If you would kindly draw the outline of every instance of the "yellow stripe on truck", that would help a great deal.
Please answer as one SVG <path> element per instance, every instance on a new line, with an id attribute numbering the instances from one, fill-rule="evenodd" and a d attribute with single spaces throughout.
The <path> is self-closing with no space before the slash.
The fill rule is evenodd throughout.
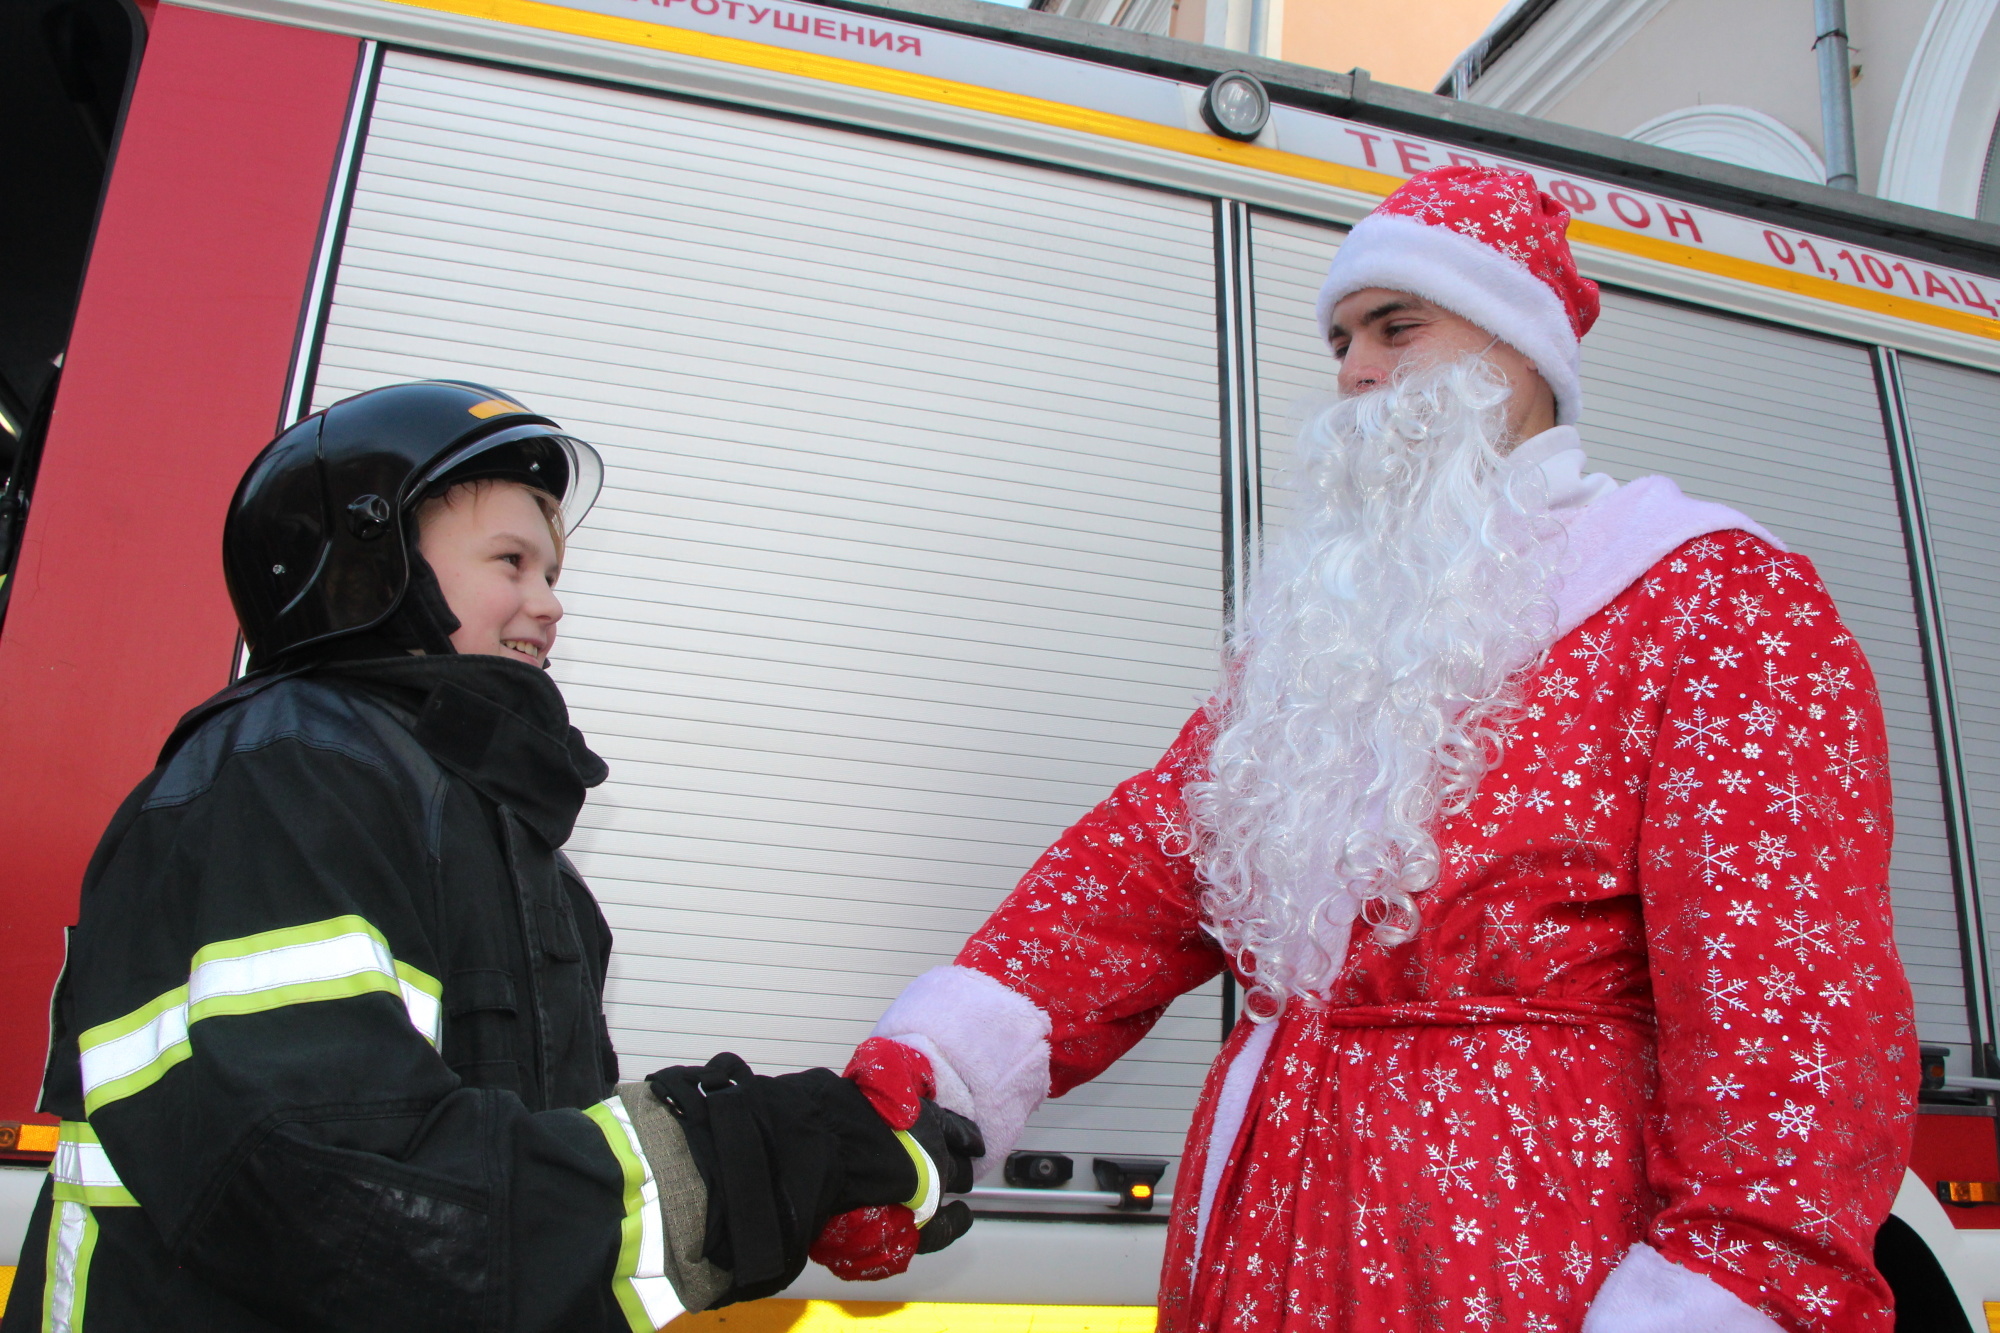
<path id="1" fill-rule="evenodd" d="M 395 0 L 404 5 L 486 19 L 514 26 L 599 39 L 897 95 L 1157 147 L 1313 181 L 1383 197 L 1403 183 L 1401 178 L 1195 131 L 996 89 L 686 29 L 572 9 L 535 0 Z"/>
<path id="2" fill-rule="evenodd" d="M 682 1317 L 669 1326 L 676 1333 L 856 1333 L 968 1333 L 1154 1333 L 1157 1312 L 1152 1306 L 1086 1306 L 804 1301 L 773 1298 Z"/>
<path id="3" fill-rule="evenodd" d="M 1190 130 L 1015 93 L 724 36 L 568 8 L 535 0 L 394 0 L 409 6 L 485 19 L 513 26 L 610 41 L 906 97 L 1178 152 L 1379 197 L 1386 196 L 1403 183 L 1403 178 Z M 1570 236 L 1576 242 L 1922 324 L 1991 339 L 2000 339 L 2000 321 L 1878 291 L 1871 291 L 1583 221 L 1571 221 Z"/>

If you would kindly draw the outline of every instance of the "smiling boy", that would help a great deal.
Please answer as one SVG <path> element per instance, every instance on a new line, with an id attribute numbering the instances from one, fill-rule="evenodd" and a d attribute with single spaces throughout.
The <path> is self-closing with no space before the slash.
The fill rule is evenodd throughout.
<path id="1" fill-rule="evenodd" d="M 461 625 L 448 636 L 456 652 L 516 658 L 535 666 L 546 666 L 564 610 L 553 592 L 564 554 L 558 502 L 546 492 L 492 478 L 458 484 L 423 502 L 418 508 L 419 550 L 436 575 L 445 601 Z"/>
<path id="2" fill-rule="evenodd" d="M 120 808 L 91 862 L 56 997 L 42 1107 L 63 1120 L 60 1147 L 31 1225 L 3 1330 L 109 1328 L 244 1333 L 308 1330 L 552 1330 L 648 1333 L 680 1313 L 781 1290 L 833 1213 L 894 1203 L 935 1211 L 939 1189 L 968 1186 L 977 1132 L 927 1103 L 899 1104 L 885 1121 L 860 1087 L 825 1070 L 758 1078 L 732 1056 L 621 1085 L 601 1005 L 612 936 L 590 892 L 562 852 L 588 790 L 606 778 L 545 670 L 563 610 L 555 594 L 566 538 L 598 490 L 595 451 L 510 399 L 476 385 L 424 381 L 359 394 L 295 425 L 259 455 L 237 491 L 224 532 L 224 567 L 251 657 L 248 677 L 183 718 L 152 772 Z M 931 1223 L 937 1243 L 970 1221 L 959 1203 Z"/>

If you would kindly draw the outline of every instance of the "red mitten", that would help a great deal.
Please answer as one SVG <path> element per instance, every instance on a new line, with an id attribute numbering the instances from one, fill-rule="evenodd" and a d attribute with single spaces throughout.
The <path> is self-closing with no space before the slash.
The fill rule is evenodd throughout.
<path id="1" fill-rule="evenodd" d="M 855 1209 L 832 1219 L 809 1250 L 810 1258 L 846 1281 L 879 1280 L 905 1272 L 921 1240 L 912 1210 L 899 1204 Z M 934 1076 L 927 1056 L 901 1042 L 871 1037 L 859 1045 L 844 1072 L 892 1128 L 906 1131 L 917 1122 L 921 1098 L 935 1096 Z"/>
<path id="2" fill-rule="evenodd" d="M 911 1209 L 898 1205 L 863 1207 L 832 1218 L 808 1252 L 810 1258 L 847 1282 L 880 1280 L 905 1272 L 921 1239 Z"/>
<path id="3" fill-rule="evenodd" d="M 868 1038 L 858 1046 L 842 1075 L 853 1081 L 891 1128 L 905 1131 L 915 1124 L 920 1110 L 920 1098 L 936 1098 L 936 1085 L 931 1063 L 923 1053 L 903 1043 L 883 1038 Z"/>

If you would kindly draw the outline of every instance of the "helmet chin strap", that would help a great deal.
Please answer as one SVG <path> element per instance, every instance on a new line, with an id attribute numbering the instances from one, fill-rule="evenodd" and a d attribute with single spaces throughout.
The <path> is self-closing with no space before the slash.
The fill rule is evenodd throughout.
<path id="1" fill-rule="evenodd" d="M 449 636 L 461 627 L 461 622 L 451 611 L 431 566 L 412 541 L 409 552 L 409 581 L 397 609 L 373 632 L 392 646 L 406 652 L 430 655 L 449 655 L 457 652 Z"/>
<path id="2" fill-rule="evenodd" d="M 409 655 L 451 655 L 457 653 L 449 637 L 462 624 L 449 608 L 434 571 L 412 541 L 409 550 L 409 578 L 403 597 L 391 614 L 379 625 L 303 651 L 299 659 L 314 662 L 353 661 Z"/>

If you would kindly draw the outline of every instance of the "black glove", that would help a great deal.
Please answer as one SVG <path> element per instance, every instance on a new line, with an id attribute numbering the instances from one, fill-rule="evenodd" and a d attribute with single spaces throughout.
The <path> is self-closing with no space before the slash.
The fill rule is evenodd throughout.
<path id="1" fill-rule="evenodd" d="M 961 1192 L 972 1185 L 972 1158 L 983 1154 L 983 1143 L 973 1122 L 926 1101 L 907 1136 L 894 1132 L 852 1082 L 824 1068 L 772 1077 L 754 1075 L 738 1056 L 723 1052 L 703 1067 L 677 1066 L 658 1071 L 647 1079 L 654 1093 L 677 1114 L 709 1195 L 704 1257 L 731 1274 L 733 1285 L 715 1306 L 772 1295 L 789 1285 L 804 1268 L 809 1247 L 830 1218 L 856 1208 L 890 1204 L 922 1205 L 944 1191 Z M 930 1248 L 939 1248 L 961 1233 L 970 1213 L 959 1203 L 931 1223 L 947 1222 Z"/>

